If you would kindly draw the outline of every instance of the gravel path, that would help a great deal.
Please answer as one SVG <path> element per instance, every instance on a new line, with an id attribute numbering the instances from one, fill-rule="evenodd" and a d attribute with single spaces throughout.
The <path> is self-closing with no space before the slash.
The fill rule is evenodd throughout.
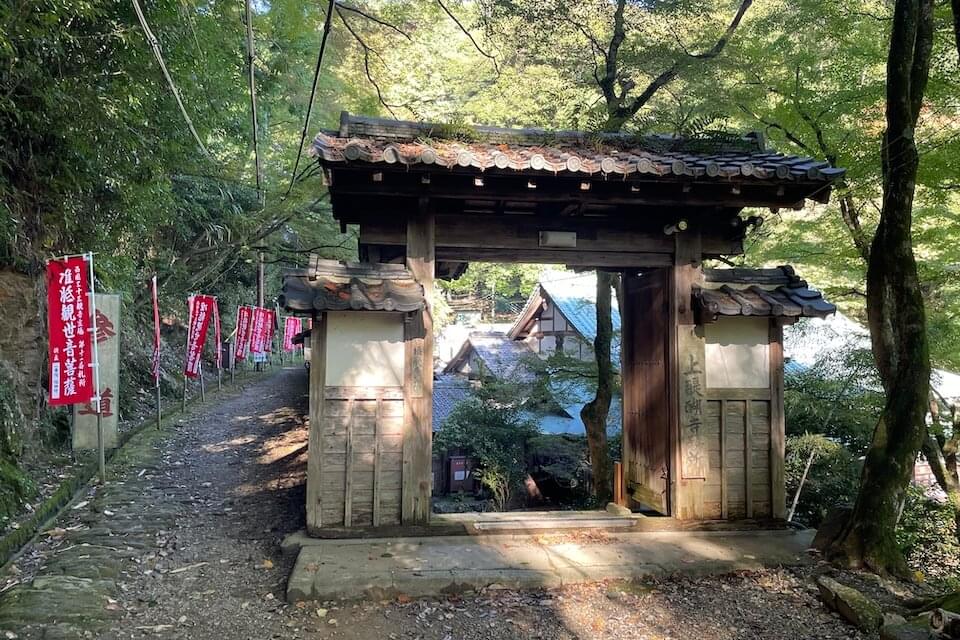
<path id="1" fill-rule="evenodd" d="M 7 638 L 172 638 L 196 640 L 335 638 L 366 640 L 437 639 L 618 638 L 651 640 L 697 638 L 726 639 L 865 638 L 823 610 L 802 573 L 783 570 L 696 580 L 675 579 L 629 584 L 596 584 L 545 592 L 490 591 L 441 601 L 341 602 L 286 604 L 282 598 L 293 559 L 281 556 L 278 545 L 285 535 L 302 527 L 306 455 L 306 379 L 302 369 L 293 367 L 252 382 L 244 392 L 227 392 L 163 431 L 147 430 L 133 439 L 111 463 L 111 482 L 80 500 L 0 579 L 0 627 Z"/>

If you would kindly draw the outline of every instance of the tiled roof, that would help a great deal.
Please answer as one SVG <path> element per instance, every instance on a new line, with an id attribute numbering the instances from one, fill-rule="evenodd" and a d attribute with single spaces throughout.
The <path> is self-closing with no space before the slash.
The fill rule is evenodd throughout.
<path id="1" fill-rule="evenodd" d="M 556 307 L 582 338 L 592 345 L 597 333 L 596 310 L 596 272 L 578 273 L 563 271 L 547 271 L 542 274 L 538 283 L 510 331 L 511 336 L 516 337 L 521 329 L 520 323 L 526 323 L 535 307 L 540 305 L 544 296 L 552 300 Z M 619 369 L 621 334 L 621 320 L 616 295 L 611 295 L 612 322 L 614 333 L 611 349 L 611 357 L 615 367 Z"/>
<path id="2" fill-rule="evenodd" d="M 687 138 L 659 135 L 645 136 L 531 129 L 505 129 L 493 127 L 462 127 L 342 115 L 340 132 L 319 133 L 314 142 L 313 151 L 323 161 L 329 163 L 359 162 L 409 165 L 433 165 L 439 167 L 505 171 L 616 175 L 644 174 L 650 178 L 694 178 L 707 181 L 743 180 L 765 182 L 821 183 L 827 186 L 844 175 L 846 171 L 808 157 L 787 155 L 767 150 L 759 134 L 738 135 L 718 134 L 709 137 Z"/>
<path id="3" fill-rule="evenodd" d="M 498 332 L 473 332 L 469 336 L 458 354 L 450 362 L 445 370 L 448 374 L 454 372 L 468 355 L 471 349 L 475 352 L 484 365 L 494 377 L 502 380 L 517 379 L 523 381 L 529 381 L 534 375 L 527 367 L 524 361 L 527 357 L 536 355 L 525 342 L 510 339 L 506 334 Z"/>
<path id="4" fill-rule="evenodd" d="M 597 331 L 596 304 L 596 272 L 577 274 L 566 272 L 550 272 L 543 275 L 540 280 L 540 286 L 546 293 L 567 320 L 587 342 L 592 344 L 596 337 Z M 621 319 L 616 296 L 611 294 L 611 315 L 614 337 L 612 344 L 612 359 L 618 369 L 620 345 Z"/>
<path id="5" fill-rule="evenodd" d="M 720 316 L 750 316 L 795 318 L 804 317 L 825 317 L 836 312 L 836 307 L 824 300 L 820 292 L 809 288 L 807 282 L 799 278 L 790 267 L 785 266 L 774 269 L 708 269 L 704 271 L 705 282 L 703 287 L 695 287 L 693 294 L 700 313 L 701 321 L 711 321 Z"/>
<path id="6" fill-rule="evenodd" d="M 434 380 L 433 395 L 433 431 L 437 432 L 452 412 L 456 405 L 470 397 L 471 389 L 469 382 L 453 375 L 441 375 Z"/>
<path id="7" fill-rule="evenodd" d="M 312 259 L 309 269 L 288 271 L 283 276 L 282 292 L 278 302 L 285 310 L 296 313 L 309 313 L 315 311 L 336 311 L 351 310 L 408 312 L 423 308 L 423 287 L 413 279 L 412 274 L 400 265 L 382 264 L 354 263 Z"/>

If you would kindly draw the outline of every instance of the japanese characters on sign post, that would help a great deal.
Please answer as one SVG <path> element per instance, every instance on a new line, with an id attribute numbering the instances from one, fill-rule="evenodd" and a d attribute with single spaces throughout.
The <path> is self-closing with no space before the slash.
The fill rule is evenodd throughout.
<path id="1" fill-rule="evenodd" d="M 219 312 L 216 298 L 213 301 L 213 319 L 215 331 L 216 357 L 216 365 L 218 370 L 222 368 L 222 351 L 221 330 Z"/>
<path id="2" fill-rule="evenodd" d="M 214 311 L 216 302 L 212 296 L 202 295 L 196 295 L 190 299 L 190 318 L 186 359 L 184 373 L 187 377 L 195 378 L 199 375 L 202 357 L 203 347 L 211 319 L 211 315 Z"/>
<path id="3" fill-rule="evenodd" d="M 99 294 L 95 295 L 96 311 L 97 346 L 101 389 L 100 398 L 101 420 L 104 448 L 114 448 L 118 446 L 119 358 L 119 336 L 121 303 L 119 294 Z M 96 404 L 92 400 L 74 405 L 73 411 L 74 415 L 72 441 L 73 449 L 96 449 L 98 445 Z"/>
<path id="4" fill-rule="evenodd" d="M 273 342 L 276 325 L 276 313 L 272 310 L 265 310 L 266 319 L 265 320 L 265 331 L 266 333 L 264 343 L 264 350 L 269 353 L 272 353 L 273 349 Z"/>
<path id="5" fill-rule="evenodd" d="M 236 361 L 241 361 L 245 360 L 250 347 L 253 319 L 253 308 L 246 306 L 239 306 L 237 310 L 237 314 L 235 344 Z"/>
<path id="6" fill-rule="evenodd" d="M 294 351 L 296 347 L 293 342 L 293 339 L 300 330 L 300 319 L 289 315 L 285 320 L 283 349 L 286 351 Z"/>
<path id="7" fill-rule="evenodd" d="M 92 368 L 93 358 L 91 318 L 88 296 L 88 264 L 84 255 L 47 262 L 48 323 L 49 332 L 49 402 L 52 406 L 88 402 L 96 395 Z"/>
<path id="8" fill-rule="evenodd" d="M 253 318 L 250 349 L 253 355 L 255 362 L 266 362 L 267 342 L 269 335 L 270 311 L 261 307 L 255 307 L 253 310 Z"/>

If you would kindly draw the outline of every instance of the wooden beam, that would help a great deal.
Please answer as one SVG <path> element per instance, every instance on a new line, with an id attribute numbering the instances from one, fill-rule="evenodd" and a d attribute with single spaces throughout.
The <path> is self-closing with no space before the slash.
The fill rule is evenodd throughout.
<path id="1" fill-rule="evenodd" d="M 776 319 L 770 322 L 770 444 L 769 459 L 770 463 L 771 501 L 772 518 L 783 520 L 786 516 L 785 471 L 785 428 L 783 350 L 782 326 Z"/>
<path id="2" fill-rule="evenodd" d="M 664 221 L 676 218 L 658 216 L 642 220 L 615 218 L 561 218 L 546 216 L 492 215 L 468 215 L 456 214 L 436 215 L 436 243 L 438 251 L 459 248 L 530 250 L 544 250 L 539 244 L 541 231 L 570 231 L 577 234 L 575 253 L 647 253 L 674 254 L 676 239 L 663 233 Z M 721 221 L 705 217 L 697 223 L 703 253 L 711 255 L 742 253 L 742 238 L 730 226 L 726 217 Z M 350 219 L 360 225 L 360 243 L 385 246 L 406 244 L 406 232 L 402 218 L 390 221 L 367 216 Z"/>
<path id="3" fill-rule="evenodd" d="M 654 177 L 638 173 L 615 180 L 592 179 L 589 191 L 581 190 L 582 176 L 532 175 L 527 173 L 486 171 L 482 173 L 484 185 L 478 188 L 473 179 L 482 174 L 476 169 L 435 171 L 427 171 L 415 166 L 379 165 L 372 167 L 357 165 L 330 167 L 334 177 L 330 188 L 332 193 L 347 195 L 367 195 L 375 193 L 387 197 L 428 197 L 435 199 L 538 201 L 559 201 L 583 203 L 650 204 L 672 206 L 696 205 L 702 206 L 773 207 L 800 207 L 811 190 L 811 185 L 797 182 L 787 185 L 766 183 L 745 179 L 739 181 L 693 182 L 687 178 Z M 430 173 L 430 183 L 424 183 L 421 179 L 423 173 Z M 372 174 L 381 174 L 381 181 L 372 181 Z M 527 186 L 532 182 L 538 186 L 535 190 Z M 824 183 L 818 183 L 816 188 L 822 188 Z"/>
<path id="4" fill-rule="evenodd" d="M 344 504 L 344 513 L 343 526 L 348 527 L 352 527 L 353 484 L 353 411 L 355 404 L 355 399 L 351 398 L 348 402 L 345 441 Z"/>
<path id="5" fill-rule="evenodd" d="M 770 389 L 766 388 L 711 388 L 707 390 L 706 396 L 708 400 L 717 400 L 721 399 L 730 400 L 744 400 L 748 399 L 757 400 L 771 400 L 771 394 Z"/>
<path id="6" fill-rule="evenodd" d="M 435 222 L 428 198 L 420 198 L 418 215 L 407 221 L 407 267 L 424 289 L 426 307 L 422 312 L 408 315 L 405 324 L 405 414 L 403 444 L 402 504 L 401 515 L 403 524 L 428 524 L 431 511 L 432 454 L 433 335 L 432 301 L 435 272 Z"/>
<path id="7" fill-rule="evenodd" d="M 729 518 L 729 495 L 727 471 L 727 452 L 726 429 L 726 400 L 722 399 L 718 402 L 720 406 L 719 425 L 720 455 L 720 467 L 719 471 L 720 475 L 721 509 L 721 518 L 725 520 Z"/>
<path id="8" fill-rule="evenodd" d="M 382 457 L 381 453 L 382 427 L 382 411 L 383 395 L 382 390 L 378 390 L 376 401 L 376 410 L 374 426 L 374 465 L 372 487 L 372 526 L 376 527 L 380 526 L 381 513 L 381 501 L 380 497 L 381 489 L 381 477 Z"/>
<path id="9" fill-rule="evenodd" d="M 745 500 L 746 518 L 753 518 L 753 485 L 752 434 L 751 411 L 752 400 L 747 398 L 744 402 L 744 464 L 745 486 Z"/>
<path id="10" fill-rule="evenodd" d="M 443 262 L 486 262 L 519 263 L 560 264 L 584 268 L 644 268 L 670 266 L 672 259 L 671 254 L 610 252 L 594 253 L 580 252 L 574 249 L 533 249 L 529 250 L 486 248 L 469 248 L 437 247 L 436 259 Z"/>
<path id="11" fill-rule="evenodd" d="M 326 351 L 326 314 L 320 313 L 313 316 L 311 339 L 311 362 L 309 380 L 309 423 L 306 503 L 306 514 L 307 530 L 310 535 L 316 535 L 323 525 L 321 514 L 322 510 L 321 470 L 323 441 L 322 432 L 323 428 Z"/>

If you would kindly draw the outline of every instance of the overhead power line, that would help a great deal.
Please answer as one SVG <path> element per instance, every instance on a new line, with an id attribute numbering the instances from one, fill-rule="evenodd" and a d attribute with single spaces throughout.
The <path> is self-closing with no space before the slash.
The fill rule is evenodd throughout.
<path id="1" fill-rule="evenodd" d="M 315 99 L 322 62 L 326 45 L 331 28 L 333 12 L 336 4 L 336 0 L 328 0 L 328 4 L 318 56 L 314 74 L 312 86 L 298 152 L 293 169 L 289 186 L 284 197 L 289 196 L 296 179 L 298 169 L 309 127 L 313 104 Z"/>
<path id="2" fill-rule="evenodd" d="M 181 97 L 180 93 L 173 80 L 168 70 L 162 55 L 158 40 L 150 29 L 138 0 L 132 0 L 133 5 L 139 21 L 144 31 L 147 40 L 152 49 L 165 78 L 175 98 L 184 119 L 196 142 L 205 156 L 209 159 L 214 160 L 201 140 L 187 111 Z"/>

